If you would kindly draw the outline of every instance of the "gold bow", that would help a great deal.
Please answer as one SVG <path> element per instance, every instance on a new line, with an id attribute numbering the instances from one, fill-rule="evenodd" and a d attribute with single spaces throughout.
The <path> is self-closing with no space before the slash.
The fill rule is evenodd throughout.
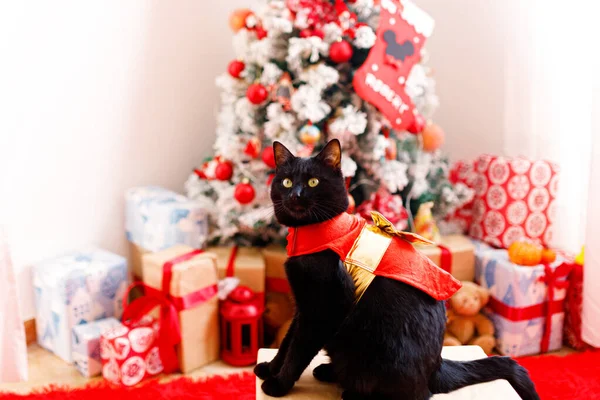
<path id="1" fill-rule="evenodd" d="M 371 211 L 371 217 L 375 225 L 381 230 L 387 234 L 391 236 L 396 236 L 410 243 L 417 244 L 427 244 L 434 245 L 435 243 L 416 234 L 409 232 L 400 231 L 395 228 L 393 224 L 377 211 Z"/>

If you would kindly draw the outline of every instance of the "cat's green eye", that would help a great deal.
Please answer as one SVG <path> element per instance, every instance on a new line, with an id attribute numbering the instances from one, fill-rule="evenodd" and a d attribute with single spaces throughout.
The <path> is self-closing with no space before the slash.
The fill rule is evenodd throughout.
<path id="1" fill-rule="evenodd" d="M 309 187 L 313 188 L 317 186 L 319 184 L 319 180 L 316 178 L 310 178 L 308 182 Z"/>
<path id="2" fill-rule="evenodd" d="M 292 179 L 286 178 L 284 180 L 283 178 L 282 185 L 286 188 L 291 188 L 293 184 L 291 180 Z"/>

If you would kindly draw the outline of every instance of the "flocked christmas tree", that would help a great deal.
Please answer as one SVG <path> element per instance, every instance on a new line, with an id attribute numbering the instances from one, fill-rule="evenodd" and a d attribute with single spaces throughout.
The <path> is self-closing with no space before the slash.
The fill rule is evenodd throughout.
<path id="1" fill-rule="evenodd" d="M 237 57 L 216 81 L 221 90 L 221 107 L 217 120 L 215 156 L 198 167 L 185 183 L 188 196 L 204 201 L 210 213 L 213 241 L 223 243 L 262 244 L 283 239 L 286 231 L 275 222 L 269 196 L 269 184 L 274 172 L 272 142 L 278 139 L 297 155 L 307 156 L 318 152 L 327 141 L 337 137 L 341 141 L 344 153 L 342 168 L 358 212 L 366 215 L 372 208 L 380 211 L 401 228 L 405 228 L 408 214 L 414 215 L 421 203 L 433 201 L 433 217 L 440 220 L 470 199 L 472 192 L 464 185 L 453 185 L 448 178 L 448 163 L 438 150 L 444 138 L 444 132 L 430 121 L 438 103 L 431 71 L 426 65 L 427 53 L 422 47 L 433 28 L 433 20 L 408 0 L 267 0 L 260 10 L 237 10 L 231 15 L 230 24 L 235 33 L 234 48 Z"/>

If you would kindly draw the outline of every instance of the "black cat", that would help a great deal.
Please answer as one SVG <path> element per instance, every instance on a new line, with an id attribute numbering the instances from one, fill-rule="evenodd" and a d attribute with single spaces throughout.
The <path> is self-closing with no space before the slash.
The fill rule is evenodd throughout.
<path id="1" fill-rule="evenodd" d="M 321 365 L 314 370 L 314 376 L 321 381 L 338 383 L 343 389 L 343 399 L 399 399 L 414 400 L 429 399 L 434 393 L 446 393 L 468 385 L 506 378 L 524 400 L 540 399 L 526 370 L 509 357 L 494 357 L 468 362 L 459 362 L 441 359 L 441 351 L 446 319 L 444 303 L 407 284 L 379 276 L 375 277 L 358 302 L 355 304 L 355 284 L 337 254 L 329 249 L 315 253 L 289 258 L 284 266 L 296 301 L 296 314 L 276 356 L 271 362 L 258 364 L 254 370 L 256 375 L 263 380 L 262 390 L 270 396 L 281 397 L 288 393 L 316 354 L 324 347 L 331 359 L 331 363 Z M 276 217 L 281 224 L 291 227 L 305 226 L 329 220 L 345 212 L 348 206 L 347 194 L 340 166 L 341 150 L 338 140 L 332 140 L 316 157 L 308 159 L 295 157 L 281 143 L 275 142 L 274 147 L 277 170 L 272 183 L 271 194 Z"/>

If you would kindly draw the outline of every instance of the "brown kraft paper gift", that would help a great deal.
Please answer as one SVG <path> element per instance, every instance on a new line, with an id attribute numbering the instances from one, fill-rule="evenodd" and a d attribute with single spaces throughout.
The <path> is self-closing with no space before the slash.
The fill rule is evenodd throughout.
<path id="1" fill-rule="evenodd" d="M 259 295 L 264 295 L 265 289 L 265 262 L 259 249 L 254 248 L 238 247 L 235 255 L 233 267 L 234 276 L 241 280 L 239 285 L 246 286 Z M 224 279 L 227 274 L 227 270 L 230 258 L 234 247 L 209 247 L 207 251 L 215 254 L 217 258 L 218 272 L 219 279 Z"/>
<path id="2" fill-rule="evenodd" d="M 475 249 L 473 244 L 468 237 L 461 235 L 449 235 L 442 238 L 439 246 L 431 245 L 416 246 L 414 247 L 432 260 L 436 265 L 449 272 L 457 279 L 463 281 L 473 281 L 475 276 Z"/>
<path id="3" fill-rule="evenodd" d="M 219 358 L 219 329 L 218 298 L 215 294 L 208 300 L 190 309 L 186 309 L 179 312 L 181 335 L 181 341 L 177 350 L 181 372 L 186 373 L 214 361 Z M 217 284 L 218 282 L 216 255 L 208 252 L 203 252 L 186 261 L 174 265 L 170 288 L 170 294 L 174 297 L 182 297 Z M 166 262 L 195 250 L 191 247 L 182 245 L 178 245 L 156 253 L 148 253 L 143 256 L 143 275 L 145 284 L 159 290 L 162 288 L 163 266 Z"/>

